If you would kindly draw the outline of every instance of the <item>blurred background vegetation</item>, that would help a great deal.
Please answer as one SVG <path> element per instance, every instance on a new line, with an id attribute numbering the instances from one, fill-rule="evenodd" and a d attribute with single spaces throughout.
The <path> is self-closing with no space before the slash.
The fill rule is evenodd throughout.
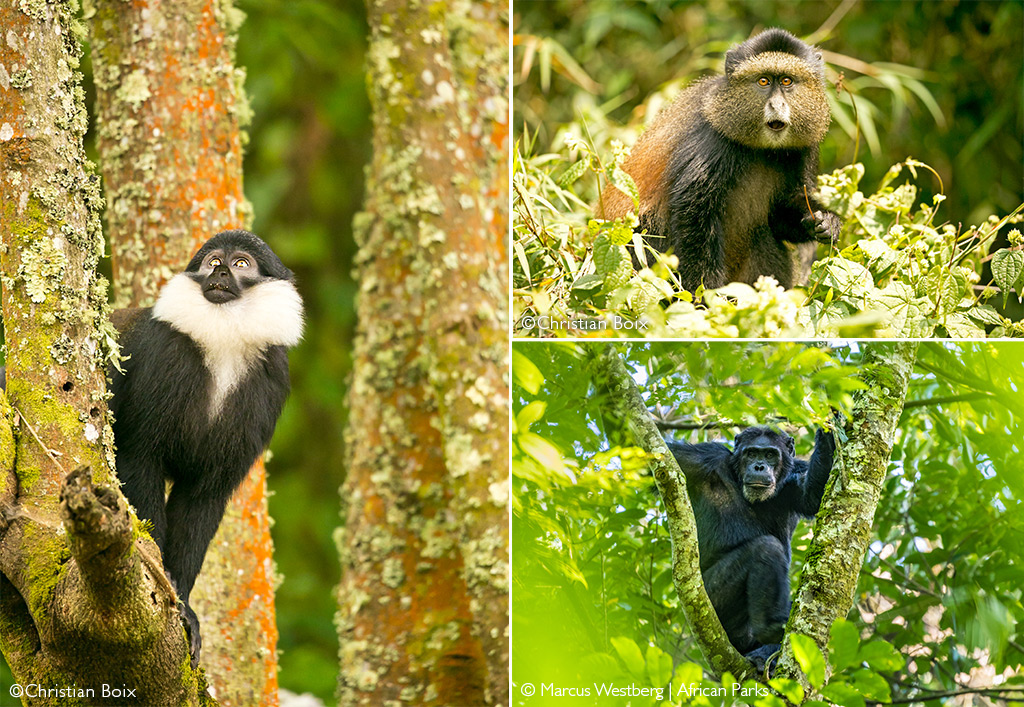
<path id="1" fill-rule="evenodd" d="M 563 149 L 562 131 L 621 138 L 630 146 L 639 128 L 687 83 L 704 74 L 720 73 L 725 50 L 768 26 L 781 27 L 824 49 L 830 84 L 843 72 L 845 85 L 856 95 L 861 131 L 858 149 L 848 93 L 833 105 L 834 124 L 821 148 L 821 169 L 824 174 L 855 159 L 866 163 L 865 184 L 873 186 L 893 163 L 912 156 L 937 168 L 949 197 L 938 216 L 953 223 L 979 223 L 992 213 L 1009 213 L 1021 203 L 1024 192 L 1024 17 L 1020 0 L 969 2 L 891 2 L 760 0 L 709 0 L 705 3 L 667 0 L 515 0 L 513 11 L 514 45 L 513 66 L 514 128 L 525 155 Z"/>
<path id="2" fill-rule="evenodd" d="M 291 354 L 293 392 L 275 433 L 268 473 L 276 561 L 283 580 L 277 595 L 281 686 L 299 693 L 309 691 L 332 705 L 336 683 L 338 643 L 333 621 L 335 606 L 333 589 L 341 572 L 331 534 L 341 521 L 338 491 L 346 473 L 342 442 L 346 419 L 351 343 L 354 334 L 356 286 L 351 273 L 355 251 L 351 223 L 363 200 L 364 166 L 371 159 L 370 111 L 365 82 L 366 17 L 362 0 L 237 0 L 236 5 L 249 15 L 240 30 L 236 63 L 247 70 L 246 86 L 254 113 L 244 165 L 245 191 L 255 210 L 254 228 L 295 272 L 308 314 L 304 341 Z"/>

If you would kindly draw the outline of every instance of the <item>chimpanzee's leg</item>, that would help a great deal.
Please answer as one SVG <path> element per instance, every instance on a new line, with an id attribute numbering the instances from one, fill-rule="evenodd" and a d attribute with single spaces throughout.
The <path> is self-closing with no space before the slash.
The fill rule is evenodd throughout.
<path id="1" fill-rule="evenodd" d="M 759 536 L 727 554 L 703 573 L 705 588 L 732 644 L 744 654 L 766 644 L 777 644 L 781 641 L 790 606 L 788 572 L 789 556 L 778 539 L 772 536 Z"/>

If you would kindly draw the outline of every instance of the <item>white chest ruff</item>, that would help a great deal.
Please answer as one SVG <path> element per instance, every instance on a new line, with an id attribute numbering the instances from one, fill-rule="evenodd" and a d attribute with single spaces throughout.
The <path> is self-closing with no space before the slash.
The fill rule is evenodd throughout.
<path id="1" fill-rule="evenodd" d="M 206 367 L 212 378 L 209 413 L 212 419 L 220 412 L 226 399 L 253 366 L 257 365 L 268 348 L 277 345 L 289 347 L 297 344 L 301 337 L 303 325 L 303 309 L 301 299 L 292 283 L 285 280 L 269 280 L 250 287 L 236 300 L 222 304 L 211 303 L 203 296 L 200 283 L 183 273 L 171 279 L 163 288 L 153 310 L 153 317 L 168 324 L 192 339 L 201 349 Z"/>
<path id="2" fill-rule="evenodd" d="M 257 361 L 258 357 L 250 357 L 244 352 L 235 356 L 222 351 L 213 352 L 204 350 L 204 361 L 212 379 L 212 384 L 210 392 L 209 414 L 211 419 L 217 416 L 223 407 L 224 403 L 228 396 L 245 376 L 252 365 Z"/>

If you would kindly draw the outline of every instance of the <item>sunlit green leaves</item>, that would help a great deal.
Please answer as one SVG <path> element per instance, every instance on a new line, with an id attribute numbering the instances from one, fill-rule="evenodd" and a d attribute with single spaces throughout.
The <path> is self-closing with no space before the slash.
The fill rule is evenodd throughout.
<path id="1" fill-rule="evenodd" d="M 819 648 L 812 638 L 799 634 L 791 634 L 789 636 L 794 656 L 812 687 L 820 688 L 824 682 L 825 672 L 825 661 Z"/>

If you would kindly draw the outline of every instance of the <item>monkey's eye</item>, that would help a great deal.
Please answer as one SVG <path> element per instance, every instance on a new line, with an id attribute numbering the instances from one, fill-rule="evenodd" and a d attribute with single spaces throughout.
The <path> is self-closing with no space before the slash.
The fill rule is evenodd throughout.
<path id="1" fill-rule="evenodd" d="M 250 263 L 246 258 L 240 258 L 242 257 L 236 259 L 233 263 L 233 267 L 240 268 L 244 269 L 249 267 Z"/>
<path id="2" fill-rule="evenodd" d="M 770 85 L 771 81 L 767 76 L 763 76 L 758 79 L 758 85 L 762 87 L 766 87 Z"/>
<path id="3" fill-rule="evenodd" d="M 787 76 L 785 76 L 781 78 L 780 82 L 782 86 L 786 87 L 791 86 L 793 83 L 793 79 Z"/>
<path id="4" fill-rule="evenodd" d="M 215 268 L 221 265 L 222 261 L 219 257 L 213 256 L 209 262 L 209 266 Z"/>

